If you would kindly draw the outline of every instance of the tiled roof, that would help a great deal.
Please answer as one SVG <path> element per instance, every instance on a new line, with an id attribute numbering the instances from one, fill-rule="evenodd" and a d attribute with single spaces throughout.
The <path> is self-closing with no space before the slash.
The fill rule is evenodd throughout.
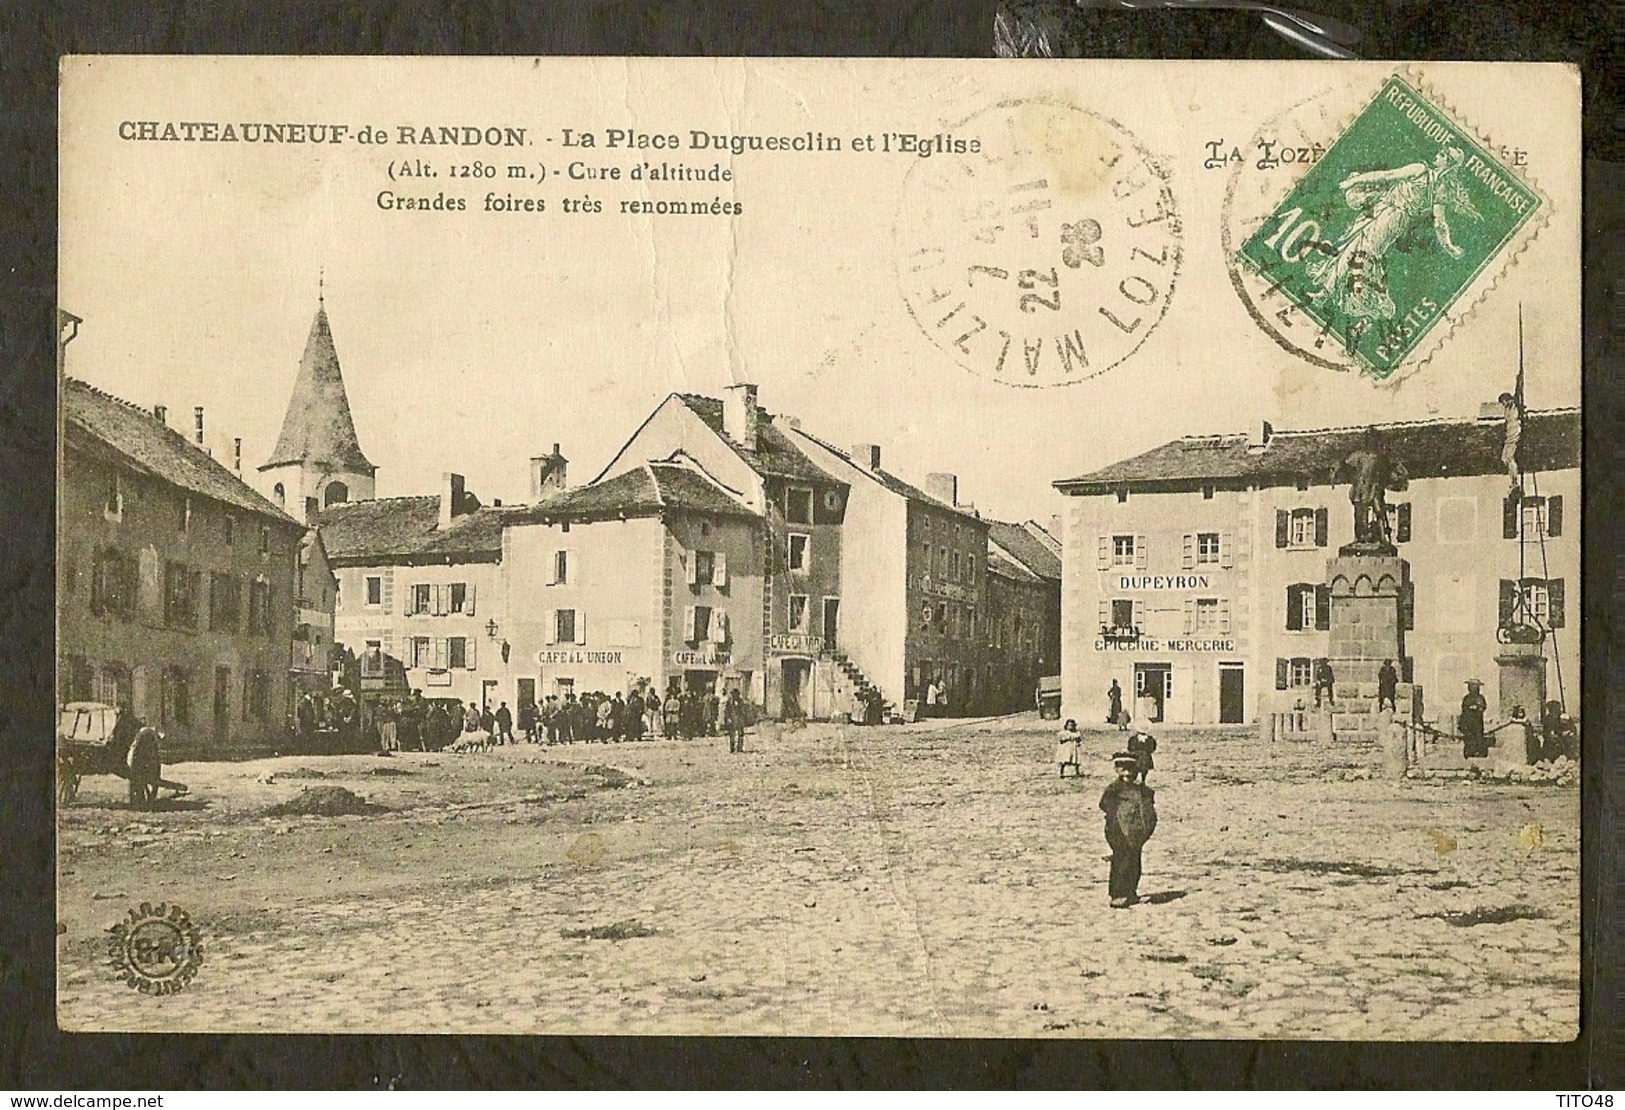
<path id="1" fill-rule="evenodd" d="M 972 520 L 983 520 L 977 514 L 962 507 L 951 505 L 929 494 L 894 474 L 883 469 L 871 469 L 854 460 L 849 453 L 802 429 L 797 429 L 796 434 L 800 435 L 849 463 L 857 470 L 899 496 L 938 508 L 955 512 Z"/>
<path id="2" fill-rule="evenodd" d="M 291 463 L 308 462 L 333 470 L 373 474 L 376 469 L 366 458 L 359 445 L 325 308 L 320 306 L 312 325 L 279 437 L 269 460 L 260 469 Z"/>
<path id="3" fill-rule="evenodd" d="M 670 462 L 652 462 L 605 480 L 562 491 L 536 504 L 503 510 L 505 521 L 516 524 L 599 518 L 656 516 L 673 509 L 752 518 L 758 514 L 728 495 L 724 489 L 692 467 Z"/>
<path id="4" fill-rule="evenodd" d="M 284 524 L 298 526 L 292 518 L 241 480 L 237 475 L 148 412 L 75 379 L 64 379 L 61 400 L 65 416 L 65 448 L 101 455 L 193 493 Z"/>
<path id="5" fill-rule="evenodd" d="M 501 550 L 501 530 L 506 509 L 479 507 L 476 499 L 468 498 L 474 508 L 457 516 L 443 533 L 438 526 L 440 498 L 429 495 L 358 501 L 333 505 L 322 512 L 318 523 L 330 564 L 339 565 L 369 565 L 499 561 Z"/>
<path id="6" fill-rule="evenodd" d="M 772 422 L 770 413 L 760 410 L 757 450 L 750 451 L 728 440 L 729 446 L 759 474 L 765 477 L 778 477 L 823 482 L 832 481 L 832 477 L 812 462 L 790 438 Z M 677 394 L 678 398 L 720 436 L 726 439 L 724 431 L 724 406 L 721 400 L 701 395 Z"/>
<path id="7" fill-rule="evenodd" d="M 1263 449 L 1249 449 L 1249 437 L 1243 434 L 1183 438 L 1082 476 L 1053 483 L 1067 493 L 1097 493 L 1142 483 L 1177 484 L 1196 482 L 1256 482 L 1263 485 L 1283 484 L 1305 478 L 1324 482 L 1338 465 L 1366 441 L 1367 427 L 1274 432 Z M 1457 419 L 1377 425 L 1383 446 L 1393 460 L 1403 464 L 1412 478 L 1492 474 L 1504 469 L 1500 456 L 1505 436 L 1504 420 Z M 1519 461 L 1525 470 L 1546 471 L 1578 468 L 1581 455 L 1581 418 L 1577 408 L 1528 413 L 1519 443 Z"/>
<path id="8" fill-rule="evenodd" d="M 990 549 L 987 558 L 987 569 L 990 574 L 1013 580 L 1034 583 L 1044 581 L 1041 577 L 1018 562 L 1006 558 L 997 551 Z"/>
<path id="9" fill-rule="evenodd" d="M 1058 581 L 1063 577 L 1061 559 L 1046 545 L 1023 526 L 999 521 L 989 521 L 989 540 L 1007 552 L 1010 557 L 1040 578 Z"/>

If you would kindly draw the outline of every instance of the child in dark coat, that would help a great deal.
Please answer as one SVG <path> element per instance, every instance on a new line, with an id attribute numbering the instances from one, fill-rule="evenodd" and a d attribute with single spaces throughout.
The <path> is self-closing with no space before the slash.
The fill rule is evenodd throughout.
<path id="1" fill-rule="evenodd" d="M 1108 890 L 1111 908 L 1125 908 L 1138 902 L 1137 888 L 1141 875 L 1143 846 L 1154 832 L 1157 820 L 1152 789 L 1135 781 L 1142 767 L 1137 755 L 1122 751 L 1112 757 L 1117 778 L 1107 786 L 1098 804 L 1105 815 L 1105 835 L 1112 852 Z"/>

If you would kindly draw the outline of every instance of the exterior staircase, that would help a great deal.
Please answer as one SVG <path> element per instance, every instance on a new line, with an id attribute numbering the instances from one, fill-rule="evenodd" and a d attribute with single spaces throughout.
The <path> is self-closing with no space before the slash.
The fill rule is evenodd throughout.
<path id="1" fill-rule="evenodd" d="M 859 694 L 866 694 L 870 691 L 879 691 L 878 687 L 868 679 L 859 666 L 844 653 L 838 650 L 831 649 L 822 653 L 822 658 L 836 666 Z M 882 692 L 882 720 L 889 720 L 896 708 L 892 702 L 885 699 Z"/>

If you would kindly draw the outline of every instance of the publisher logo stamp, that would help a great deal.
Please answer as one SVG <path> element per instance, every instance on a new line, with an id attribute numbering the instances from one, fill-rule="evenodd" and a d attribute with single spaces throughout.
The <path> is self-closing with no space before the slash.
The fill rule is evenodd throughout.
<path id="1" fill-rule="evenodd" d="M 1233 258 L 1232 274 L 1256 321 L 1284 345 L 1322 363 L 1359 370 L 1378 380 L 1432 351 L 1492 280 L 1484 276 L 1546 204 L 1542 197 L 1496 158 L 1486 145 L 1400 77 L 1393 76 L 1288 192 L 1253 224 Z"/>
<path id="2" fill-rule="evenodd" d="M 174 905 L 142 903 L 139 908 L 128 911 L 126 919 L 115 924 L 110 931 L 109 954 L 114 971 L 130 988 L 149 995 L 167 995 L 179 992 L 192 980 L 202 962 L 201 935 L 184 910 Z"/>
<path id="3" fill-rule="evenodd" d="M 1168 310 L 1181 264 L 1181 220 L 1167 172 L 1125 127 L 1067 102 L 1040 99 L 1003 102 L 972 116 L 952 130 L 979 136 L 978 150 L 923 158 L 909 171 L 895 232 L 899 278 L 907 308 L 928 339 L 962 367 L 1005 384 L 1030 387 L 1066 385 L 1098 376 L 1132 357 Z"/>

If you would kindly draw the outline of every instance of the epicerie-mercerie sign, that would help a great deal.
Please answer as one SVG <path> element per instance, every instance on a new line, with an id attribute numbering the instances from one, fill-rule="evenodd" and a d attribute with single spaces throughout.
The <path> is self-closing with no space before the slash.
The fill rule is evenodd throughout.
<path id="1" fill-rule="evenodd" d="M 543 650 L 538 652 L 536 657 L 539 665 L 548 666 L 592 664 L 620 665 L 622 661 L 622 651 L 592 650 Z"/>
<path id="2" fill-rule="evenodd" d="M 1117 640 L 1095 639 L 1094 651 L 1142 652 L 1221 652 L 1232 653 L 1236 650 L 1234 639 L 1183 639 L 1159 640 L 1147 637 L 1132 640 Z"/>
<path id="3" fill-rule="evenodd" d="M 1167 590 L 1206 589 L 1210 587 L 1209 576 L 1202 574 L 1186 575 L 1119 575 L 1117 581 L 1117 589 L 1125 591 L 1140 590 L 1144 591 Z"/>

